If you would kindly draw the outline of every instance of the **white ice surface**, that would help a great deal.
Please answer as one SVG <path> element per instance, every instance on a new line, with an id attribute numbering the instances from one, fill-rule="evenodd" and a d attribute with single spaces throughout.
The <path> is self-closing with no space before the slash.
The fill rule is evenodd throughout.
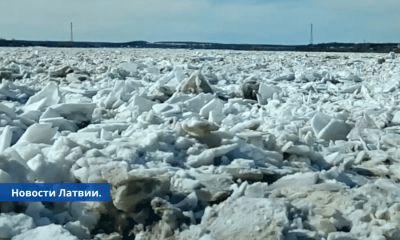
<path id="1" fill-rule="evenodd" d="M 112 201 L 108 203 L 0 203 L 0 238 L 27 239 L 107 239 L 127 238 L 133 234 L 139 239 L 283 239 L 287 240 L 306 239 L 330 240 L 337 239 L 399 239 L 400 182 L 400 60 L 396 54 L 348 53 L 255 52 L 205 50 L 197 51 L 165 49 L 82 49 L 0 48 L 0 71 L 5 78 L 0 83 L 0 183 L 110 182 Z M 244 100 L 243 95 L 253 96 Z"/>

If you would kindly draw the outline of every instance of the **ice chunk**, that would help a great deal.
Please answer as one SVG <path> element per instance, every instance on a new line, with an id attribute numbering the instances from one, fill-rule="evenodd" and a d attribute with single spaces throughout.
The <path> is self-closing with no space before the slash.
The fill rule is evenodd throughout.
<path id="1" fill-rule="evenodd" d="M 1 135 L 0 136 L 0 155 L 6 148 L 10 147 L 11 142 L 13 133 L 9 125 L 7 125 L 4 129 Z"/>
<path id="2" fill-rule="evenodd" d="M 160 70 L 156 67 L 149 67 L 145 69 L 148 73 L 155 74 L 157 75 L 160 74 Z"/>
<path id="3" fill-rule="evenodd" d="M 327 240 L 355 240 L 359 239 L 359 238 L 355 236 L 351 233 L 341 232 L 332 232 L 328 234 Z"/>
<path id="4" fill-rule="evenodd" d="M 179 179 L 174 179 L 172 182 L 174 186 L 175 189 L 179 189 L 179 191 L 190 193 L 202 187 L 201 183 L 197 180 L 192 179 L 188 178 L 177 178 Z"/>
<path id="5" fill-rule="evenodd" d="M 192 98 L 188 95 L 183 93 L 177 92 L 175 92 L 168 100 L 163 103 L 173 104 L 183 102 L 190 99 Z"/>
<path id="6" fill-rule="evenodd" d="M 24 142 L 31 143 L 40 143 L 51 144 L 51 140 L 55 135 L 58 129 L 59 128 L 52 128 L 52 124 L 50 123 L 35 123 L 29 127 L 21 137 L 16 144 L 20 144 Z"/>
<path id="7" fill-rule="evenodd" d="M 140 113 L 151 110 L 153 105 L 156 103 L 149 100 L 139 96 L 136 95 L 132 97 L 132 101 L 130 105 L 133 106 L 137 106 Z"/>
<path id="8" fill-rule="evenodd" d="M 51 108 L 47 108 L 44 113 L 40 116 L 40 120 L 47 118 L 57 118 L 62 116 L 58 113 L 59 112 Z"/>
<path id="9" fill-rule="evenodd" d="M 214 158 L 222 156 L 237 148 L 239 146 L 236 144 L 230 144 L 232 145 L 228 145 L 210 149 L 203 151 L 200 155 L 194 156 L 193 155 L 189 156 L 187 160 L 187 164 L 192 167 L 199 167 L 203 165 L 209 165 L 213 164 Z"/>
<path id="10" fill-rule="evenodd" d="M 78 130 L 79 128 L 73 121 L 67 120 L 61 117 L 57 117 L 59 118 L 48 118 L 40 120 L 40 123 L 51 123 L 52 125 L 52 127 L 58 127 L 59 131 L 69 131 L 74 132 Z"/>
<path id="11" fill-rule="evenodd" d="M 0 216 L 0 238 L 10 239 L 17 235 L 18 235 L 36 227 L 36 226 L 32 218 L 24 214 L 20 213 L 19 214 L 13 213 L 1 213 Z"/>
<path id="12" fill-rule="evenodd" d="M 47 105 L 46 103 L 47 99 L 48 98 L 44 98 L 39 100 L 38 101 L 33 103 L 29 105 L 25 105 L 23 108 L 23 109 L 25 113 L 33 111 L 40 111 L 44 109 Z"/>
<path id="13" fill-rule="evenodd" d="M 81 224 L 83 226 L 91 230 L 95 227 L 99 219 L 98 213 L 93 211 L 89 211 L 91 204 L 87 202 L 72 202 L 70 205 L 70 212 L 72 216 L 72 218 L 78 220 Z"/>
<path id="14" fill-rule="evenodd" d="M 44 99 L 45 99 L 43 103 L 44 106 L 50 106 L 59 103 L 60 99 L 61 99 L 58 87 L 54 82 L 49 82 L 43 89 L 33 96 L 27 101 L 26 106 L 27 107 L 32 104 L 36 103 Z"/>
<path id="15" fill-rule="evenodd" d="M 259 92 L 258 100 L 259 98 L 259 104 L 263 104 L 261 105 L 267 104 L 267 100 L 273 98 L 274 93 L 276 93 L 278 94 L 282 92 L 282 90 L 279 86 L 269 85 L 262 83 L 261 83 L 259 87 L 258 94 Z"/>
<path id="16" fill-rule="evenodd" d="M 131 62 L 124 62 L 126 63 L 122 63 L 118 66 L 128 72 L 132 72 L 133 73 L 137 71 L 138 65 L 137 63 Z"/>
<path id="17" fill-rule="evenodd" d="M 73 235 L 79 238 L 80 239 L 89 239 L 91 238 L 89 230 L 78 221 L 74 221 L 76 222 L 69 222 L 63 227 L 66 229 Z"/>
<path id="18" fill-rule="evenodd" d="M 340 93 L 349 93 L 351 94 L 355 92 L 356 91 L 360 91 L 360 90 L 362 87 L 362 85 L 356 85 L 354 86 L 353 86 L 346 88 L 340 90 Z"/>
<path id="19" fill-rule="evenodd" d="M 78 130 L 79 129 L 73 121 L 69 120 L 68 120 L 63 117 L 55 110 L 51 108 L 47 108 L 40 118 L 39 122 L 42 123 L 51 123 L 53 128 L 54 127 L 58 127 L 60 131 L 67 130 L 74 132 Z"/>
<path id="20" fill-rule="evenodd" d="M 26 118 L 35 122 L 39 122 L 40 117 L 42 114 L 42 112 L 38 110 L 34 110 L 30 111 L 26 111 L 22 114 L 19 116 L 22 117 Z"/>
<path id="21" fill-rule="evenodd" d="M 314 185 L 317 181 L 319 178 L 319 174 L 314 172 L 308 172 L 306 173 L 297 173 L 292 175 L 288 175 L 281 178 L 275 182 L 270 186 L 268 188 L 272 189 L 283 188 L 298 188 L 306 186 Z"/>
<path id="22" fill-rule="evenodd" d="M 40 214 L 45 208 L 45 206 L 40 202 L 29 202 L 25 211 L 25 214 L 33 218 L 33 219 L 36 223 L 36 225 L 40 225 L 38 223 L 41 217 L 40 218 Z"/>
<path id="23" fill-rule="evenodd" d="M 393 118 L 391 122 L 393 124 L 400 125 L 400 111 L 396 111 L 398 112 L 395 112 Z"/>
<path id="24" fill-rule="evenodd" d="M 218 111 L 211 110 L 209 113 L 209 117 L 208 121 L 213 122 L 219 124 L 226 118 L 226 114 L 225 116 L 222 112 L 216 112 Z"/>
<path id="25" fill-rule="evenodd" d="M 14 110 L 9 107 L 5 105 L 0 103 L 0 113 L 4 113 L 8 115 L 8 117 L 13 118 L 11 119 L 16 118 L 16 114 L 15 114 Z"/>
<path id="26" fill-rule="evenodd" d="M 390 146 L 391 146 L 395 147 L 400 145 L 400 134 L 390 133 L 381 137 L 382 142 Z"/>
<path id="27" fill-rule="evenodd" d="M 116 208 L 120 210 L 125 211 L 135 210 L 136 207 L 145 201 L 151 201 L 154 197 L 166 194 L 170 188 L 170 183 L 169 178 L 164 174 L 160 174 L 160 172 L 148 173 L 143 172 L 135 173 L 131 172 L 128 177 L 124 175 L 120 176 L 116 176 L 112 179 L 112 183 L 115 183 L 115 191 L 111 191 L 112 199 L 113 203 Z"/>
<path id="28" fill-rule="evenodd" d="M 175 144 L 174 144 L 176 148 L 182 150 L 186 150 L 194 144 L 194 142 L 193 141 L 188 139 L 189 138 L 182 137 L 178 137 L 178 138 L 175 142 Z"/>
<path id="29" fill-rule="evenodd" d="M 343 77 L 344 80 L 348 80 L 356 82 L 361 82 L 362 80 L 361 78 L 353 73 L 346 73 Z"/>
<path id="30" fill-rule="evenodd" d="M 166 117 L 170 117 L 174 116 L 174 115 L 182 112 L 181 107 L 177 104 L 169 104 L 163 103 L 161 104 L 156 104 L 152 107 L 154 111 L 161 114 Z"/>
<path id="31" fill-rule="evenodd" d="M 49 76 L 54 77 L 59 77 L 63 78 L 67 76 L 67 74 L 73 72 L 73 71 L 69 66 L 65 66 L 60 68 L 59 68 L 53 71 L 49 72 Z"/>
<path id="32" fill-rule="evenodd" d="M 64 104 L 58 104 L 51 107 L 54 110 L 61 116 L 69 120 L 73 121 L 77 124 L 80 124 L 84 122 L 88 122 L 91 121 L 93 112 L 96 107 L 96 103 L 66 103 Z"/>
<path id="33" fill-rule="evenodd" d="M 311 120 L 311 124 L 314 132 L 317 137 L 317 138 L 327 140 L 327 141 L 332 140 L 345 140 L 351 129 L 343 120 L 336 119 L 319 112 L 314 115 L 314 116 Z"/>
<path id="34" fill-rule="evenodd" d="M 318 136 L 319 132 L 330 122 L 331 119 L 332 118 L 322 113 L 318 112 L 317 112 L 311 120 L 311 125 L 316 136 Z"/>
<path id="35" fill-rule="evenodd" d="M 295 74 L 291 72 L 286 72 L 282 73 L 279 77 L 274 78 L 274 81 L 282 81 L 286 80 L 287 81 L 291 81 L 295 79 Z"/>
<path id="36" fill-rule="evenodd" d="M 72 216 L 67 212 L 65 211 L 54 215 L 55 223 L 59 224 L 63 224 L 67 222 L 72 220 Z"/>
<path id="37" fill-rule="evenodd" d="M 181 125 L 183 131 L 193 136 L 204 137 L 208 136 L 211 132 L 211 131 L 215 131 L 218 130 L 218 126 L 203 120 L 191 119 L 187 120 L 184 120 Z"/>
<path id="38" fill-rule="evenodd" d="M 185 93 L 193 93 L 197 94 L 202 93 L 213 93 L 213 91 L 211 87 L 200 71 L 195 71 L 190 77 L 183 81 L 181 83 L 178 87 L 178 91 Z"/>
<path id="39" fill-rule="evenodd" d="M 208 202 L 208 203 L 225 199 L 232 193 L 232 186 L 234 183 L 231 176 L 225 175 L 205 173 L 207 174 L 198 174 L 193 171 L 191 172 L 200 183 L 201 188 L 195 189 L 196 194 L 198 198 L 201 202 Z"/>
<path id="40" fill-rule="evenodd" d="M 214 111 L 220 113 L 221 113 L 224 106 L 224 102 L 221 100 L 217 98 L 215 98 L 201 108 L 199 113 L 205 118 L 208 118 L 209 116 L 210 111 Z"/>
<path id="41" fill-rule="evenodd" d="M 226 202 L 217 208 L 207 207 L 200 224 L 204 226 L 212 233 L 213 238 L 218 239 L 230 239 L 234 240 L 245 239 L 252 235 L 255 239 L 259 236 L 264 236 L 260 239 L 284 239 L 284 229 L 289 228 L 289 223 L 287 209 L 284 201 L 267 199 L 262 198 L 255 200 L 254 198 L 240 197 L 230 202 Z M 252 216 L 251 221 L 246 220 L 243 216 L 250 213 Z M 241 186 L 245 185 L 244 182 Z"/>
<path id="42" fill-rule="evenodd" d="M 381 179 L 376 180 L 374 184 L 380 188 L 386 190 L 389 194 L 389 192 L 392 193 L 396 194 L 399 198 L 400 196 L 400 190 L 396 183 L 390 180 L 386 179 L 385 179 L 379 178 Z"/>
<path id="43" fill-rule="evenodd" d="M 10 175 L 6 172 L 1 169 L 0 170 L 0 183 L 12 183 L 12 179 Z"/>
<path id="44" fill-rule="evenodd" d="M 336 141 L 334 140 L 346 140 L 346 138 L 350 131 L 351 130 L 349 126 L 341 120 L 335 119 L 331 119 L 331 120 L 319 133 L 317 137 L 317 138 L 321 139 L 330 140 Z"/>
<path id="45" fill-rule="evenodd" d="M 178 86 L 179 82 L 174 79 L 174 72 L 169 72 L 171 73 L 165 74 L 159 79 L 158 78 L 157 84 L 159 88 L 162 87 L 162 86 L 167 88 L 169 90 L 167 91 L 175 92 L 176 87 Z"/>
<path id="46" fill-rule="evenodd" d="M 21 234 L 14 237 L 13 239 L 18 240 L 34 240 L 53 239 L 56 235 L 58 240 L 78 240 L 78 238 L 74 236 L 61 226 L 60 225 L 50 224 L 50 225 L 38 227 L 27 231 Z"/>
<path id="47" fill-rule="evenodd" d="M 260 84 L 253 80 L 248 80 L 244 82 L 241 87 L 243 97 L 246 99 L 258 100 L 257 99 L 257 91 L 259 90 L 260 86 Z"/>
<path id="48" fill-rule="evenodd" d="M 325 218 L 324 219 L 321 215 L 317 215 L 315 216 L 309 217 L 309 222 L 311 225 L 311 229 L 318 232 L 322 232 L 327 233 L 336 232 L 337 228 L 336 230 L 335 226 L 329 219 Z"/>
<path id="49" fill-rule="evenodd" d="M 261 120 L 259 119 L 251 119 L 253 120 L 248 120 L 240 122 L 236 124 L 229 130 L 229 132 L 236 133 L 242 132 L 247 129 L 252 129 L 252 130 L 256 129 L 260 126 L 261 122 Z"/>
<path id="50" fill-rule="evenodd" d="M 175 72 L 174 70 L 175 78 L 176 78 L 178 82 L 182 82 L 185 78 L 185 77 L 182 67 L 178 66 L 177 66 L 174 68 Z"/>
<path id="51" fill-rule="evenodd" d="M 214 240 L 216 239 L 212 237 L 208 234 L 206 234 L 202 236 L 199 240 Z"/>
<path id="52" fill-rule="evenodd" d="M 250 185 L 248 185 L 245 191 L 245 195 L 246 197 L 255 198 L 263 198 L 265 193 L 265 189 L 268 185 L 268 183 L 265 183 L 257 182 Z"/>
<path id="53" fill-rule="evenodd" d="M 7 172 L 12 179 L 12 182 L 21 183 L 25 183 L 34 179 L 34 174 L 25 161 L 18 153 L 14 148 L 9 148 L 5 150 L 4 150 L 2 154 L 1 156 L 0 154 L 0 168 Z M 5 180 L 9 178 L 4 174 Z"/>
<path id="54" fill-rule="evenodd" d="M 197 113 L 199 113 L 200 109 L 215 97 L 211 94 L 207 94 L 201 93 L 196 96 L 184 102 L 184 106 L 185 104 L 187 106 L 187 110 Z"/>
<path id="55" fill-rule="evenodd" d="M 198 203 L 198 198 L 195 192 L 192 192 L 184 199 L 180 202 L 173 206 L 179 208 L 182 210 L 186 211 L 190 210 L 194 210 Z"/>
<path id="56" fill-rule="evenodd" d="M 72 83 L 75 82 L 90 81 L 92 80 L 89 76 L 85 74 L 71 73 L 67 75 L 66 79 L 67 81 Z"/>
<path id="57" fill-rule="evenodd" d="M 395 52 L 391 52 L 386 56 L 390 59 L 396 59 L 396 53 Z"/>

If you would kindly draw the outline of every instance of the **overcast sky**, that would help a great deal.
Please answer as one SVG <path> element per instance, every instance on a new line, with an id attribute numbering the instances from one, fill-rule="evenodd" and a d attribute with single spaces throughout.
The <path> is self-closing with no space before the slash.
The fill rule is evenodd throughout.
<path id="1" fill-rule="evenodd" d="M 314 24 L 314 43 L 335 42 L 400 42 L 400 0 L 213 0 L 0 0 L 0 36 L 7 39 L 40 40 L 70 40 L 70 22 L 74 23 L 74 41 L 94 41 L 125 42 L 137 40 L 142 40 L 151 42 L 162 41 L 199 41 L 229 43 L 275 44 L 308 44 L 310 40 L 310 24 Z"/>

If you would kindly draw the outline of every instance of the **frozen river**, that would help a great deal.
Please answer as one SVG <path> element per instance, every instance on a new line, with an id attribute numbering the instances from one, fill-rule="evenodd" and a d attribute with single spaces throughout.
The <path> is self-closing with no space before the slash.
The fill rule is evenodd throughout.
<path id="1" fill-rule="evenodd" d="M 252 52 L 248 51 L 133 49 L 0 48 L 0 136 L 0 183 L 111 183 L 111 202 L 0 202 L 0 239 L 98 239 L 241 240 L 245 239 L 296 240 L 304 239 L 327 240 L 393 240 L 400 239 L 400 120 L 400 58 L 393 54 L 356 53 Z"/>

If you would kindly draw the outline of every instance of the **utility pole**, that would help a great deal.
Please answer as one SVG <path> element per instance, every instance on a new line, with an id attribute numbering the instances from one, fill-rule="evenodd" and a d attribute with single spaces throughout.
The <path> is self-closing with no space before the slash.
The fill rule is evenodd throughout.
<path id="1" fill-rule="evenodd" d="M 313 42 L 313 24 L 311 24 L 311 28 L 310 39 L 310 43 L 312 46 Z"/>
<path id="2" fill-rule="evenodd" d="M 69 41 L 73 42 L 73 25 L 71 21 L 71 40 Z"/>

